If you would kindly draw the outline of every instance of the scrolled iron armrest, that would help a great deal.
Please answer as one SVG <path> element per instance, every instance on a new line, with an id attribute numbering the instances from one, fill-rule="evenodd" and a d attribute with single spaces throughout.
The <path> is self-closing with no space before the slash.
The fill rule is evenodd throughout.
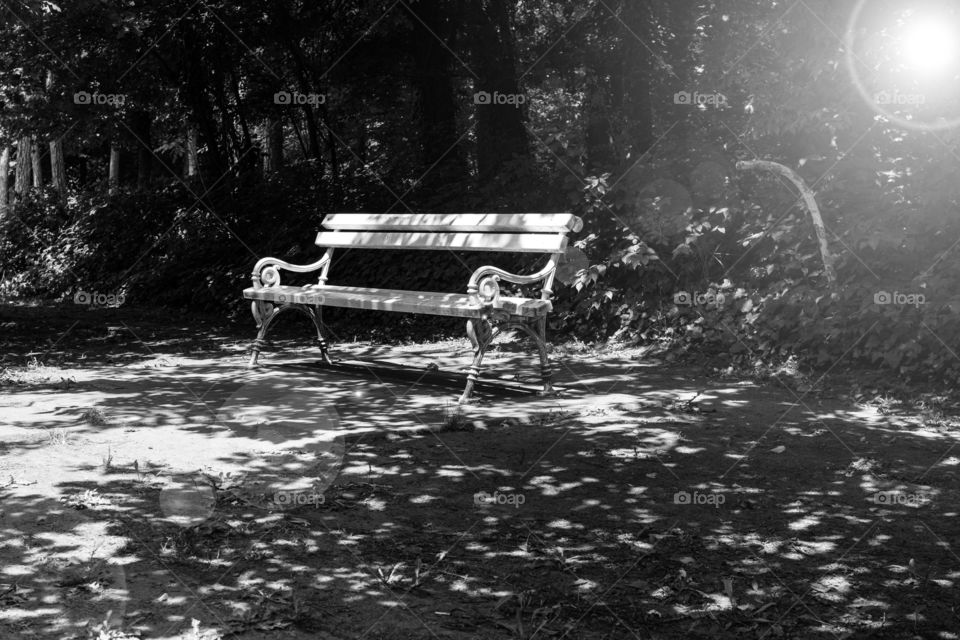
<path id="1" fill-rule="evenodd" d="M 280 285 L 280 269 L 298 273 L 307 273 L 320 269 L 330 261 L 330 255 L 326 254 L 321 259 L 314 263 L 307 265 L 296 265 L 274 258 L 263 258 L 256 263 L 252 276 L 253 283 L 255 288 L 268 287 L 275 287 Z"/>
<path id="2" fill-rule="evenodd" d="M 468 283 L 468 294 L 478 296 L 482 303 L 496 307 L 499 302 L 500 290 L 499 281 L 502 280 L 521 285 L 530 284 L 540 281 L 547 281 L 554 273 L 557 266 L 556 259 L 552 257 L 544 268 L 537 272 L 529 275 L 522 275 L 514 274 L 493 266 L 483 266 L 474 271 Z M 553 293 L 547 287 L 545 282 L 543 293 L 546 300 Z"/>

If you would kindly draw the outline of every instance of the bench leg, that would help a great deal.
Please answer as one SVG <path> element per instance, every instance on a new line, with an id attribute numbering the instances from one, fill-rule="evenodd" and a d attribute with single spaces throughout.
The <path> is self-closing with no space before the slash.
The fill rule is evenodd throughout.
<path id="1" fill-rule="evenodd" d="M 474 358 L 471 366 L 468 371 L 467 382 L 463 393 L 459 401 L 459 405 L 468 402 L 478 378 L 484 354 L 492 339 L 492 328 L 486 317 L 467 320 L 467 335 L 474 350 Z"/>
<path id="2" fill-rule="evenodd" d="M 321 356 L 324 363 L 328 365 L 333 365 L 332 361 L 329 355 L 328 346 L 323 334 L 320 313 L 320 307 L 304 307 L 304 311 L 309 315 L 315 326 L 317 333 L 318 344 L 321 351 Z"/>
<path id="3" fill-rule="evenodd" d="M 277 309 L 272 303 L 259 301 L 255 301 L 251 303 L 251 310 L 257 326 L 258 330 L 257 336 L 251 348 L 251 354 L 248 366 L 250 369 L 256 367 L 259 355 L 266 341 L 265 338 L 270 326 L 277 315 Z"/>
<path id="4" fill-rule="evenodd" d="M 546 317 L 538 318 L 537 325 L 537 341 L 540 355 L 541 371 L 541 376 L 543 384 L 543 394 L 553 394 L 555 391 L 552 385 L 552 369 L 549 361 L 548 344 L 546 338 Z"/>
<path id="5" fill-rule="evenodd" d="M 260 301 L 254 301 L 251 305 L 252 312 L 258 328 L 258 334 L 252 346 L 249 364 L 250 369 L 256 367 L 259 355 L 266 343 L 266 335 L 278 315 L 286 310 L 299 310 L 311 318 L 317 331 L 318 341 L 323 361 L 327 364 L 332 364 L 329 354 L 328 346 L 323 334 L 318 308 L 300 304 L 285 304 L 279 307 L 270 302 Z"/>
<path id="6" fill-rule="evenodd" d="M 511 325 L 521 329 L 531 337 L 536 343 L 538 348 L 540 360 L 541 375 L 543 386 L 542 394 L 547 396 L 556 392 L 552 385 L 552 369 L 549 361 L 548 348 L 546 337 L 546 317 L 537 319 L 535 323 L 521 322 L 511 323 Z"/>

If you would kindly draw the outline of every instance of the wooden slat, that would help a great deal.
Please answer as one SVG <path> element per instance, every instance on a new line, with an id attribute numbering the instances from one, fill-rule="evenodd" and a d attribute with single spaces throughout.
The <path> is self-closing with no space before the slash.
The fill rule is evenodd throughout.
<path id="1" fill-rule="evenodd" d="M 327 215 L 323 222 L 323 227 L 330 230 L 378 231 L 406 231 L 413 227 L 420 231 L 455 232 L 493 232 L 561 233 L 582 230 L 582 221 L 571 213 L 480 214 L 476 213 L 446 214 L 380 214 L 358 213 L 335 213 Z"/>
<path id="2" fill-rule="evenodd" d="M 318 246 L 330 248 L 379 249 L 463 250 L 492 252 L 543 253 L 554 253 L 563 251 L 567 244 L 567 236 L 560 234 L 505 234 L 483 233 L 378 232 L 358 231 L 331 231 L 318 233 L 316 240 Z"/>

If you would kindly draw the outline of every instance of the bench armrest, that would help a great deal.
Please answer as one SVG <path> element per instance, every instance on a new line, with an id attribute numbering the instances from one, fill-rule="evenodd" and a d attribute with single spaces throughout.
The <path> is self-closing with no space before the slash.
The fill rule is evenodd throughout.
<path id="1" fill-rule="evenodd" d="M 552 294 L 551 288 L 561 254 L 554 254 L 540 271 L 529 275 L 518 275 L 490 265 L 478 268 L 472 275 L 469 281 L 467 292 L 471 295 L 477 295 L 483 303 L 497 307 L 500 293 L 499 281 L 502 280 L 516 284 L 530 284 L 540 281 L 544 281 L 541 297 L 544 300 L 549 300 Z"/>
<path id="2" fill-rule="evenodd" d="M 320 285 L 325 281 L 333 251 L 328 249 L 322 258 L 316 262 L 308 265 L 296 265 L 274 258 L 263 258 L 256 263 L 252 276 L 254 288 L 275 287 L 280 285 L 280 269 L 298 273 L 307 273 L 323 269 L 320 278 Z"/>

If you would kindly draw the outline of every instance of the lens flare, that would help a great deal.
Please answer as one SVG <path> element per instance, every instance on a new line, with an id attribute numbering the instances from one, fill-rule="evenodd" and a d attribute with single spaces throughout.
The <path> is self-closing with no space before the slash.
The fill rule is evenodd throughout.
<path id="1" fill-rule="evenodd" d="M 905 63 L 913 70 L 925 73 L 939 73 L 956 64 L 958 49 L 957 41 L 960 36 L 956 31 L 946 24 L 929 18 L 912 21 L 906 27 L 902 43 L 902 51 Z"/>
<path id="2" fill-rule="evenodd" d="M 956 107 L 951 97 L 960 69 L 960 32 L 957 11 L 942 5 L 939 12 L 918 10 L 901 6 L 884 14 L 868 15 L 869 29 L 862 24 L 861 16 L 878 5 L 868 0 L 856 0 L 848 21 L 844 42 L 844 57 L 848 73 L 857 91 L 867 106 L 886 121 L 905 129 L 920 131 L 940 131 L 960 127 L 960 117 L 947 111 Z"/>

